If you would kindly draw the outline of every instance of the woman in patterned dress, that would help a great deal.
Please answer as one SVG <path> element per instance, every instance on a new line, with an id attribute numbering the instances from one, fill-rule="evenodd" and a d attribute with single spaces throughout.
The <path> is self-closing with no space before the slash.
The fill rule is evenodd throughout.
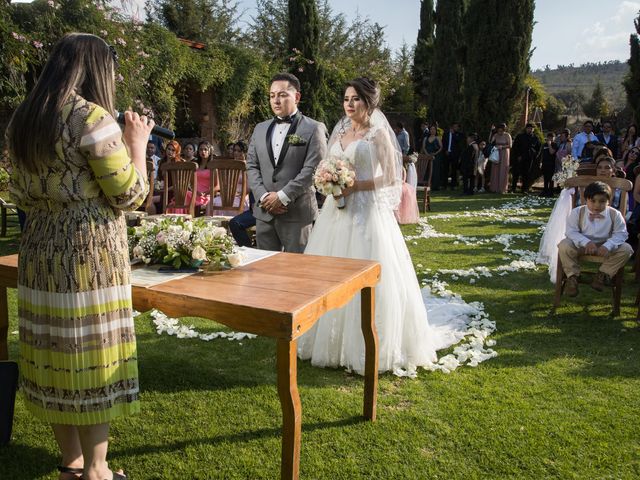
<path id="1" fill-rule="evenodd" d="M 10 190 L 15 203 L 28 213 L 20 244 L 18 286 L 21 386 L 27 410 L 51 426 L 62 454 L 59 479 L 101 480 L 127 477 L 109 470 L 106 460 L 109 425 L 114 418 L 139 412 L 139 392 L 136 344 L 133 319 L 126 227 L 123 210 L 134 210 L 142 204 L 148 191 L 145 156 L 146 143 L 154 121 L 130 112 L 125 112 L 126 126 L 123 135 L 113 116 L 117 57 L 114 49 L 94 35 L 73 33 L 65 36 L 56 44 L 37 84 L 14 114 L 7 132 L 12 169 Z"/>

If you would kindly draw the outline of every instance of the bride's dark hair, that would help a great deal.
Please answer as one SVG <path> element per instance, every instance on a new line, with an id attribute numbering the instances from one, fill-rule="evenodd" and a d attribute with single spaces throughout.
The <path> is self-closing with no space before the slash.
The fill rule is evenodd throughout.
<path id="1" fill-rule="evenodd" d="M 378 107 L 380 99 L 380 90 L 375 81 L 365 77 L 359 77 L 347 82 L 347 83 L 345 88 L 352 87 L 355 89 L 358 95 L 365 103 L 370 114 L 374 109 Z"/>

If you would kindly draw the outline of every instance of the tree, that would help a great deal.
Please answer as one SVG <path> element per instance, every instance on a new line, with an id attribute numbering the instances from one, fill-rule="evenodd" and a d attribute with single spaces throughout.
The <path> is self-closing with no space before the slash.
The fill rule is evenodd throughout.
<path id="1" fill-rule="evenodd" d="M 582 105 L 585 115 L 593 119 L 598 119 L 608 115 L 610 110 L 609 105 L 605 97 L 600 81 L 598 81 L 594 89 L 590 100 Z"/>
<path id="2" fill-rule="evenodd" d="M 412 112 L 414 105 L 414 85 L 412 81 L 411 70 L 411 66 L 412 51 L 406 43 L 403 43 L 402 47 L 397 53 L 393 61 L 392 70 L 393 74 L 389 86 L 389 91 L 382 107 L 385 111 L 395 111 L 405 113 Z"/>
<path id="3" fill-rule="evenodd" d="M 633 111 L 635 124 L 640 120 L 640 41 L 639 37 L 640 33 L 640 11 L 637 18 L 634 21 L 635 28 L 637 33 L 630 36 L 630 57 L 628 61 L 630 69 L 628 74 L 623 82 L 627 98 L 627 102 L 631 107 Z"/>
<path id="4" fill-rule="evenodd" d="M 438 0 L 435 15 L 436 29 L 431 77 L 427 95 L 428 114 L 430 119 L 444 125 L 460 121 L 462 112 L 463 52 L 462 35 L 463 31 L 462 24 L 465 7 L 465 0 Z"/>
<path id="5" fill-rule="evenodd" d="M 434 44 L 435 32 L 433 0 L 421 0 L 420 17 L 420 26 L 417 37 L 412 72 L 412 79 L 415 87 L 416 103 L 418 108 L 426 106 L 432 70 L 432 63 Z"/>
<path id="6" fill-rule="evenodd" d="M 466 53 L 464 90 L 465 120 L 466 126 L 476 131 L 487 131 L 490 125 L 500 122 L 506 122 L 514 129 L 523 111 L 523 100 L 525 92 L 525 84 L 529 68 L 530 50 L 533 26 L 534 0 L 471 0 L 465 18 L 465 33 Z"/>
<path id="7" fill-rule="evenodd" d="M 239 30 L 237 26 L 237 4 L 232 0 L 146 0 L 145 9 L 150 20 L 163 25 L 181 38 L 207 43 L 227 43 L 239 39 Z"/>
<path id="8" fill-rule="evenodd" d="M 303 94 L 301 102 L 302 109 L 313 118 L 324 119 L 324 113 L 321 100 L 324 90 L 322 69 L 319 64 L 318 59 L 319 24 L 317 4 L 315 0 L 289 0 L 288 49 L 292 59 L 296 59 L 297 65 L 292 65 L 292 73 L 299 77 Z"/>
<path id="9" fill-rule="evenodd" d="M 357 16 L 349 23 L 343 13 L 334 13 L 328 0 L 317 0 L 319 31 L 317 62 L 322 68 L 324 83 L 322 95 L 317 100 L 321 103 L 325 122 L 330 125 L 335 123 L 343 114 L 341 99 L 345 82 L 355 77 L 366 75 L 378 81 L 382 88 L 383 98 L 394 86 L 394 72 L 392 55 L 385 42 L 383 27 L 365 17 Z M 302 55 L 288 53 L 288 23 L 282 13 L 287 8 L 288 0 L 258 0 L 255 14 L 247 32 L 245 41 L 263 57 L 271 61 L 275 68 L 283 68 L 295 70 L 300 67 L 307 68 L 307 59 Z"/>

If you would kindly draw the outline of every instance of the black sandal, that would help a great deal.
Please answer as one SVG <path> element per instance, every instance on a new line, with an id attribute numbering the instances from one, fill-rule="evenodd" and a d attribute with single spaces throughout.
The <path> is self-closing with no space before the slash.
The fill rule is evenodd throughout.
<path id="1" fill-rule="evenodd" d="M 112 471 L 112 480 L 127 480 L 128 477 L 124 474 L 122 474 Z"/>
<path id="2" fill-rule="evenodd" d="M 68 467 L 60 465 L 59 466 L 58 464 L 57 469 L 60 473 L 64 473 L 68 474 L 73 475 L 77 478 L 80 479 L 82 478 L 83 470 L 83 468 L 72 467 Z"/>

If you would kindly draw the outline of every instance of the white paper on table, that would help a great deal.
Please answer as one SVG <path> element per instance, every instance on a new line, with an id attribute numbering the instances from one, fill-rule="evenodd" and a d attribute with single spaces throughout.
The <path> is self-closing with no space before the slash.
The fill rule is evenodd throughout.
<path id="1" fill-rule="evenodd" d="M 262 259 L 267 258 L 276 254 L 281 253 L 276 251 L 269 251 L 246 247 L 240 247 L 239 250 L 241 251 L 244 258 L 242 262 L 241 266 L 244 266 Z"/>
<path id="2" fill-rule="evenodd" d="M 143 287 L 151 287 L 168 281 L 180 279 L 198 272 L 170 271 L 159 271 L 159 268 L 167 266 L 158 264 L 158 265 L 145 266 L 137 269 L 132 269 L 131 274 L 131 282 L 132 286 Z"/>

